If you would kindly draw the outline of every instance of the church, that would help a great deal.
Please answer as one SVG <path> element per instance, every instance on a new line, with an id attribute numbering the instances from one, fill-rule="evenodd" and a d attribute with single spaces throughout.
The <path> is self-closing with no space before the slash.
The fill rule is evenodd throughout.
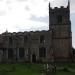
<path id="1" fill-rule="evenodd" d="M 70 12 L 70 3 L 68 0 L 68 5 L 66 7 L 62 6 L 59 9 L 58 7 L 52 8 L 49 2 L 49 30 L 45 31 L 46 30 L 40 31 L 36 31 L 32 32 L 34 31 L 28 32 L 12 32 L 14 33 L 7 32 L 7 31 L 1 34 L 0 35 L 0 62 L 32 62 L 30 63 L 37 62 L 45 62 L 62 61 L 70 61 L 72 57 L 72 34 L 71 29 Z"/>

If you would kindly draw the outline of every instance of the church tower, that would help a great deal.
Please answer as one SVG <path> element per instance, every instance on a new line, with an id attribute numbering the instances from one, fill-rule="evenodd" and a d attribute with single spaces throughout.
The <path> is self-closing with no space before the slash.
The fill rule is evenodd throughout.
<path id="1" fill-rule="evenodd" d="M 64 61 L 68 59 L 70 59 L 71 55 L 72 47 L 72 39 L 71 28 L 70 13 L 70 1 L 68 0 L 68 4 L 67 7 L 62 6 L 59 8 L 57 7 L 53 8 L 50 6 L 50 2 L 49 5 L 49 30 L 52 30 L 53 34 L 52 32 L 53 36 L 52 34 L 53 44 L 53 54 L 55 55 L 53 55 L 56 60 L 64 60 Z"/>

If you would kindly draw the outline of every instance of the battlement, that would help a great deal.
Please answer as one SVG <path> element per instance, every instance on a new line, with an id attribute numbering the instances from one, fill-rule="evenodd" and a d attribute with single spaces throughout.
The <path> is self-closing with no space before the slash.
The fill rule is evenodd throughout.
<path id="1" fill-rule="evenodd" d="M 50 7 L 50 10 L 69 10 L 68 5 L 67 7 L 61 6 L 59 7 L 53 7 L 55 8 Z"/>
<path id="2" fill-rule="evenodd" d="M 69 10 L 70 10 L 70 1 L 68 0 L 68 4 L 65 8 L 65 6 L 56 7 L 52 8 L 50 5 L 50 2 L 49 5 L 49 10 L 66 10 L 64 9 Z"/>

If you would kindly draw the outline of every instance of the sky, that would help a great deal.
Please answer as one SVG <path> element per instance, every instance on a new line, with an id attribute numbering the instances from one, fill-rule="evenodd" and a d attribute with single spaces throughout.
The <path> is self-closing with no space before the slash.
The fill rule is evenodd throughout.
<path id="1" fill-rule="evenodd" d="M 7 29 L 9 33 L 10 32 L 17 32 L 32 31 L 36 31 L 40 30 L 38 31 L 44 30 L 48 30 L 49 28 L 49 21 L 48 23 L 49 16 L 48 18 L 49 14 L 48 7 L 49 2 L 51 3 L 51 7 L 58 7 L 62 6 L 66 7 L 68 3 L 68 0 L 0 0 L 0 33 L 2 33 L 6 31 Z M 70 7 L 71 11 L 70 9 L 71 18 L 70 16 L 72 27 L 72 42 L 74 49 L 75 47 L 75 20 L 74 22 L 75 18 L 75 0 L 70 0 Z"/>

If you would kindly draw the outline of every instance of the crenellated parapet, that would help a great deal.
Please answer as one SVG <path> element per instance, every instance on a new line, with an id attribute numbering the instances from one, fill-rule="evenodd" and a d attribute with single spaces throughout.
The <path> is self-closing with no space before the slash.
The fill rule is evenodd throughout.
<path id="1" fill-rule="evenodd" d="M 70 13 L 70 1 L 68 0 L 68 4 L 65 8 L 64 6 L 56 7 L 52 8 L 50 5 L 50 2 L 49 5 L 49 12 L 53 12 L 57 11 L 61 12 L 62 11 L 67 11 L 65 12 L 69 11 Z"/>

